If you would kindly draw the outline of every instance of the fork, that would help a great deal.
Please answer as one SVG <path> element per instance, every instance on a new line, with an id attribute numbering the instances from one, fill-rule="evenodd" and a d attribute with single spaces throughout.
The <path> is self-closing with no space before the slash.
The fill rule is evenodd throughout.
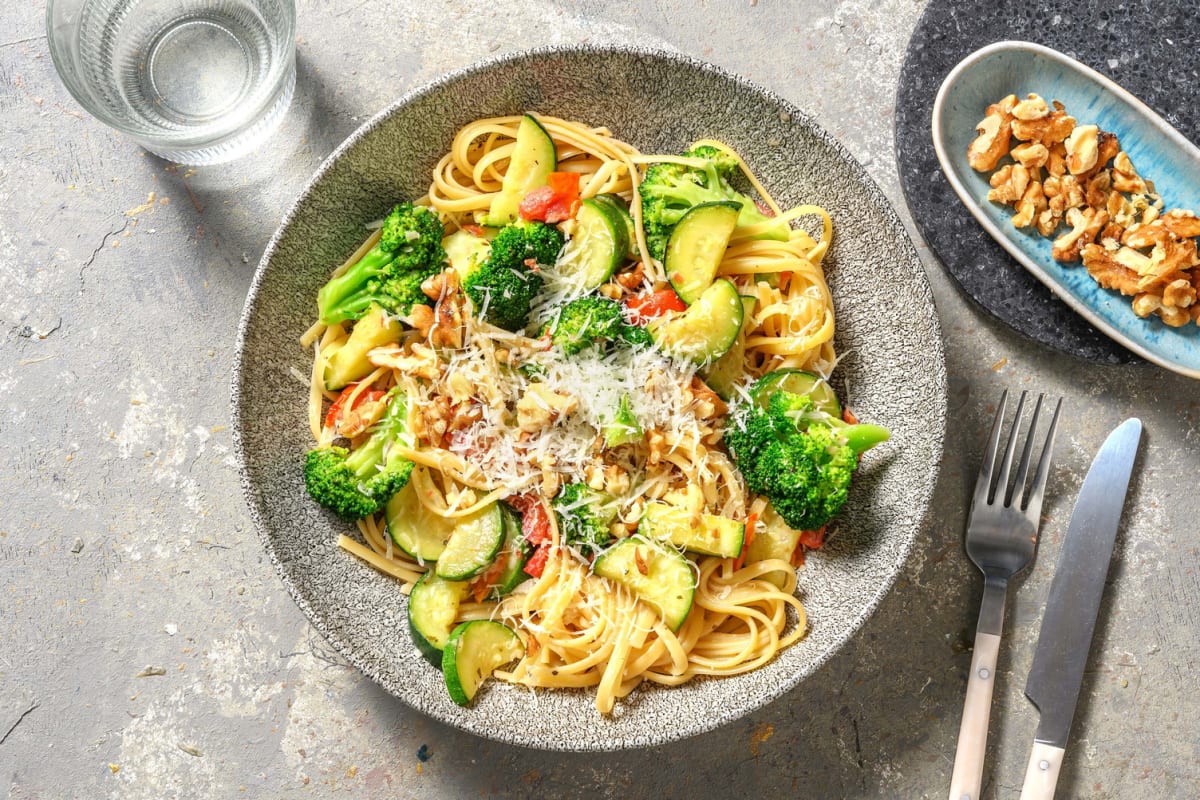
<path id="1" fill-rule="evenodd" d="M 1054 438 L 1062 400 L 1057 401 L 1032 482 L 1026 487 L 1038 419 L 1043 403 L 1043 395 L 1038 395 L 1015 477 L 1010 486 L 1009 478 L 1027 395 L 1022 391 L 998 472 L 996 461 L 1008 396 L 1007 390 L 1002 394 L 972 499 L 965 540 L 967 555 L 984 575 L 984 590 L 976 631 L 973 654 L 956 751 L 949 800 L 975 800 L 979 799 L 995 674 L 1003 626 L 1008 583 L 1012 577 L 1026 568 L 1035 553 L 1042 503 L 1049 470 Z"/>

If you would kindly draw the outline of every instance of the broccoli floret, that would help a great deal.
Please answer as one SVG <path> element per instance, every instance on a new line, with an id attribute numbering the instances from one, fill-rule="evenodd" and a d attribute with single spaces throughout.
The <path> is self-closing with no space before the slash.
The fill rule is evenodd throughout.
<path id="1" fill-rule="evenodd" d="M 589 556 L 613 539 L 609 527 L 616 515 L 617 507 L 612 497 L 606 493 L 594 490 L 583 483 L 566 484 L 552 503 L 557 516 L 560 533 L 567 544 L 577 546 L 585 556 Z"/>
<path id="2" fill-rule="evenodd" d="M 732 201 L 740 204 L 738 227 L 771 223 L 767 229 L 759 233 L 756 238 L 785 241 L 791 232 L 786 220 L 773 220 L 759 211 L 751 198 L 733 188 L 730 183 L 738 170 L 737 161 L 729 153 L 707 144 L 684 153 L 685 157 L 705 159 L 704 167 L 696 167 L 667 163 L 654 164 L 648 167 L 639 189 L 642 206 L 642 222 L 648 249 L 654 258 L 663 260 L 672 229 L 691 207 L 705 202 Z"/>
<path id="3" fill-rule="evenodd" d="M 859 454 L 890 437 L 889 432 L 880 426 L 866 424 L 850 425 L 817 409 L 809 396 L 779 391 L 769 397 L 766 410 L 751 403 L 736 408 L 725 434 L 725 442 L 751 491 L 766 497 L 788 526 L 801 530 L 815 530 L 828 522 L 845 505 L 853 473 L 857 467 Z"/>
<path id="4" fill-rule="evenodd" d="M 549 335 L 553 344 L 561 348 L 565 355 L 573 355 L 592 345 L 616 338 L 625 326 L 619 303 L 607 298 L 589 295 L 575 299 L 561 307 L 555 318 L 546 323 L 541 335 Z"/>
<path id="5" fill-rule="evenodd" d="M 490 323 L 510 331 L 518 331 L 525 327 L 533 300 L 541 289 L 543 280 L 538 270 L 526 263 L 531 261 L 539 267 L 552 265 L 564 243 L 563 234 L 553 226 L 538 222 L 522 222 L 503 228 L 492 242 L 487 260 L 467 275 L 462 286 L 477 312 Z"/>
<path id="6" fill-rule="evenodd" d="M 306 487 L 310 495 L 321 504 L 348 519 L 358 519 L 378 512 L 389 499 L 408 482 L 414 463 L 402 456 L 396 444 L 411 444 L 407 431 L 407 396 L 397 387 L 389 393 L 387 410 L 363 445 L 352 451 L 339 447 L 317 447 L 307 453 L 304 471 Z"/>
<path id="7" fill-rule="evenodd" d="M 617 338 L 631 347 L 636 348 L 648 348 L 653 346 L 653 340 L 649 332 L 645 327 L 629 324 L 622 324 L 618 331 Z"/>
<path id="8" fill-rule="evenodd" d="M 506 266 L 525 265 L 526 260 L 532 259 L 539 265 L 545 267 L 553 266 L 565 243 L 565 236 L 557 227 L 538 221 L 523 221 L 504 227 L 492 241 L 489 259 L 499 262 Z"/>
<path id="9" fill-rule="evenodd" d="M 417 302 L 429 303 L 428 298 L 410 291 L 414 272 L 425 277 L 443 267 L 446 257 L 441 245 L 444 225 L 436 213 L 426 207 L 403 203 L 396 206 L 384 221 L 379 242 L 343 274 L 330 280 L 318 293 L 318 308 L 321 322 L 328 325 L 361 318 L 372 304 L 377 304 L 393 315 L 406 315 Z"/>

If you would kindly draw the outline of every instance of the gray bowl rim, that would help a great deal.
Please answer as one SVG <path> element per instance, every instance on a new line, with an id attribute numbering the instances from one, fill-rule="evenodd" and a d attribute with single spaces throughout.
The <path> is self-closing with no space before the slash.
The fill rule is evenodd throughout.
<path id="1" fill-rule="evenodd" d="M 244 498 L 259 538 L 286 589 L 306 618 L 348 663 L 404 704 L 453 728 L 499 742 L 548 751 L 583 752 L 610 752 L 636 747 L 657 746 L 708 732 L 748 715 L 789 692 L 831 660 L 858 633 L 894 585 L 909 558 L 928 515 L 944 451 L 948 393 L 944 343 L 931 285 L 918 253 L 893 206 L 863 166 L 842 143 L 827 133 L 808 113 L 772 91 L 720 67 L 673 49 L 638 45 L 572 44 L 532 48 L 493 56 L 443 74 L 409 90 L 355 130 L 325 158 L 288 209 L 262 255 L 249 289 L 238 327 L 231 380 L 233 441 Z M 251 320 L 257 310 L 260 289 L 279 242 L 292 220 L 334 164 L 364 137 L 410 103 L 458 81 L 502 65 L 552 56 L 593 56 L 614 55 L 663 59 L 724 79 L 740 89 L 758 94 L 790 115 L 837 154 L 878 207 L 904 248 L 903 262 L 914 266 L 911 277 L 932 314 L 935 333 L 931 354 L 940 404 L 929 412 L 934 415 L 930 429 L 937 439 L 933 451 L 938 457 L 930 466 L 928 489 L 914 501 L 921 514 L 903 542 L 888 577 L 845 628 L 840 639 L 803 668 L 741 706 L 713 714 L 702 724 L 685 729 L 663 726 L 637 743 L 619 739 L 607 740 L 599 747 L 580 747 L 564 741 L 502 737 L 485 726 L 471 727 L 441 718 L 411 704 L 401 691 L 362 664 L 353 647 L 306 602 L 279 560 L 268 535 L 266 520 L 253 500 L 248 458 L 243 437 L 240 398 L 244 350 Z M 721 680 L 736 680 L 746 676 L 733 676 Z"/>

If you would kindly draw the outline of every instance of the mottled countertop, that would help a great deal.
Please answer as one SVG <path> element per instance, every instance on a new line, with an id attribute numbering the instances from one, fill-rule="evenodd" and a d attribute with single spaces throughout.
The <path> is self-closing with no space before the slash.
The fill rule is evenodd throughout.
<path id="1" fill-rule="evenodd" d="M 535 45 L 592 41 L 666 43 L 770 87 L 808 111 L 864 163 L 913 230 L 899 187 L 893 148 L 893 98 L 907 40 L 922 10 L 918 2 L 714 3 L 699 13 L 679 0 L 497 1 L 489 4 L 300 0 L 297 97 L 281 131 L 253 158 L 207 169 L 176 168 L 148 155 L 83 114 L 57 81 L 48 56 L 39 4 L 6 4 L 0 16 L 0 374 L 5 389 L 0 424 L 0 786 L 11 798 L 332 797 L 396 798 L 527 797 L 944 797 L 947 791 L 980 586 L 961 549 L 964 512 L 992 405 L 1003 387 L 1039 390 L 1068 397 L 1037 564 L 1010 597 L 1007 645 L 1000 661 L 984 798 L 1016 798 L 1037 714 L 1022 694 L 1050 574 L 1083 473 L 1107 431 L 1127 415 L 1141 416 L 1148 429 L 1058 796 L 1075 798 L 1200 797 L 1194 669 L 1200 659 L 1198 553 L 1200 512 L 1197 384 L 1148 365 L 1096 367 L 1030 343 L 972 307 L 922 246 L 946 338 L 952 423 L 932 512 L 902 578 L 861 634 L 809 682 L 748 718 L 708 734 L 652 750 L 602 755 L 544 753 L 505 746 L 456 732 L 408 710 L 343 663 L 310 627 L 281 587 L 250 525 L 231 452 L 229 381 L 237 321 L 256 262 L 287 205 L 322 158 L 360 123 L 409 87 L 482 57 Z"/>

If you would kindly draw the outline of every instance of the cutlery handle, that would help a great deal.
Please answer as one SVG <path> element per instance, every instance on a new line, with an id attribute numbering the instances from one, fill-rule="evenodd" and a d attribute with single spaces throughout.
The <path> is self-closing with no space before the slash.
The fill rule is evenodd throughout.
<path id="1" fill-rule="evenodd" d="M 998 634 L 977 631 L 954 764 L 949 800 L 978 800 L 980 794 L 988 729 L 996 668 L 1001 638 Z"/>
<path id="2" fill-rule="evenodd" d="M 1065 751 L 1064 749 L 1053 745 L 1035 741 L 1031 753 L 1021 793 L 1020 800 L 1053 800 L 1057 782 Z"/>

